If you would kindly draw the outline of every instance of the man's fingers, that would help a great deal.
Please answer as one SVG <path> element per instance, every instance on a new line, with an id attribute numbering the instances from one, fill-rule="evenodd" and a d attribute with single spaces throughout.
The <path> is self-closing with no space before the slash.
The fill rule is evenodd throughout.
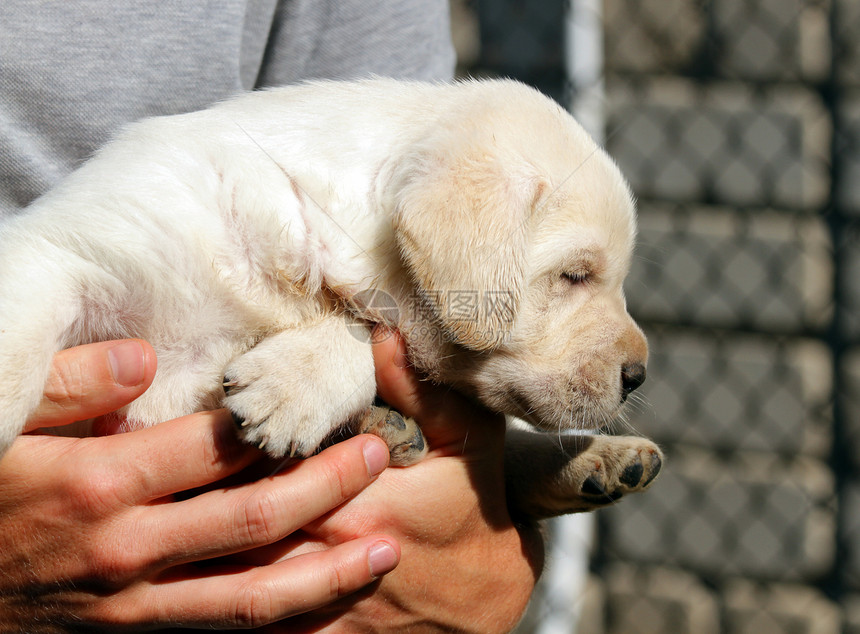
<path id="1" fill-rule="evenodd" d="M 97 343 L 64 350 L 56 355 L 42 401 L 25 426 L 25 431 L 46 427 L 58 426 L 100 416 L 114 411 L 140 396 L 151 385 L 156 369 L 155 352 L 149 344 L 140 340 L 123 340 Z"/>
<path id="2" fill-rule="evenodd" d="M 422 399 L 420 382 L 408 362 L 405 343 L 399 333 L 377 325 L 373 333 L 373 352 L 378 391 L 381 398 L 404 415 L 414 417 L 421 408 Z"/>
<path id="3" fill-rule="evenodd" d="M 367 487 L 385 467 L 388 461 L 387 447 L 378 437 L 365 435 L 345 440 L 308 459 L 295 461 L 284 470 L 269 477 L 225 490 L 210 491 L 187 500 L 150 507 L 141 511 L 139 534 L 158 536 L 148 548 L 157 562 L 170 564 L 203 559 L 242 551 L 276 542 L 341 505 Z M 173 526 L 169 535 L 156 529 L 163 525 Z"/>
<path id="4" fill-rule="evenodd" d="M 228 411 L 224 409 L 198 413 L 167 421 L 154 426 L 98 439 L 98 443 L 111 445 L 109 453 L 112 462 L 107 468 L 113 468 L 115 484 L 125 490 L 129 503 L 136 504 L 148 502 L 176 493 L 203 487 L 235 474 L 263 455 L 260 451 L 241 441 L 236 431 L 234 420 Z"/>
<path id="5" fill-rule="evenodd" d="M 251 628 L 260 626 L 298 614 L 316 609 L 360 589 L 394 568 L 400 560 L 400 546 L 393 538 L 376 535 L 361 538 L 321 551 L 304 554 L 268 566 L 219 570 L 211 568 L 204 569 L 205 575 L 177 579 L 176 571 L 168 571 L 169 577 L 153 585 L 144 584 L 88 617 L 96 621 L 155 625 L 166 624 L 185 627 Z"/>

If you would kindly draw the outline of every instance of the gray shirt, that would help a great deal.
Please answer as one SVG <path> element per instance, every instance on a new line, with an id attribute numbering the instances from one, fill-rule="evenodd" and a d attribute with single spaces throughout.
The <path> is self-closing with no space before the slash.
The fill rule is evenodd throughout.
<path id="1" fill-rule="evenodd" d="M 243 90 L 287 84 L 310 78 L 355 78 L 371 74 L 429 80 L 450 80 L 454 65 L 447 0 L 89 0 L 1 0 L 0 5 L 0 217 L 26 205 L 85 160 L 123 124 L 147 116 L 185 112 L 199 109 Z"/>

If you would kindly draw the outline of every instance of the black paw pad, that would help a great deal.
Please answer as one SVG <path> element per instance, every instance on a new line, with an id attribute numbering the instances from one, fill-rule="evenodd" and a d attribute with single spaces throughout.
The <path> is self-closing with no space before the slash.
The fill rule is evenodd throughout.
<path id="1" fill-rule="evenodd" d="M 659 454 L 655 453 L 651 457 L 651 470 L 649 475 L 647 479 L 643 484 L 643 486 L 646 486 L 652 482 L 656 478 L 660 471 L 662 467 L 662 461 Z"/>
<path id="2" fill-rule="evenodd" d="M 619 479 L 621 483 L 630 487 L 634 487 L 638 486 L 644 474 L 644 466 L 639 458 L 637 461 L 624 469 Z"/>
<path id="3" fill-rule="evenodd" d="M 390 410 L 387 414 L 385 418 L 385 424 L 395 428 L 398 430 L 402 431 L 406 429 L 406 423 L 402 415 L 398 412 L 394 410 Z"/>
<path id="4" fill-rule="evenodd" d="M 582 492 L 588 495 L 597 496 L 603 496 L 607 494 L 601 482 L 592 476 L 585 480 L 582 486 Z"/>
<path id="5" fill-rule="evenodd" d="M 416 425 L 414 434 L 410 443 L 409 443 L 413 450 L 414 451 L 419 453 L 424 451 L 425 447 L 425 442 L 424 437 L 420 429 Z"/>
<path id="6" fill-rule="evenodd" d="M 593 476 L 591 476 L 584 481 L 581 489 L 583 494 L 591 497 L 591 503 L 596 504 L 607 504 L 616 501 L 622 497 L 624 493 L 617 491 L 607 491 L 602 482 Z"/>

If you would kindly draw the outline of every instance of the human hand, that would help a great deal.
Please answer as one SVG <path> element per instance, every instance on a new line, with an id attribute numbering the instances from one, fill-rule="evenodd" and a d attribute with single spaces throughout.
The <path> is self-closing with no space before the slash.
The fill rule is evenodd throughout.
<path id="1" fill-rule="evenodd" d="M 335 545 L 264 566 L 200 565 L 205 560 L 274 542 L 341 504 L 367 486 L 387 464 L 387 450 L 380 440 L 367 436 L 353 438 L 258 482 L 211 489 L 212 483 L 239 472 L 262 455 L 238 441 L 229 414 L 221 411 L 192 415 L 136 432 L 101 438 L 68 438 L 28 434 L 17 439 L 0 464 L 0 632 L 122 631 L 163 626 L 244 627 L 258 625 L 322 606 L 368 584 L 398 564 L 398 541 L 369 530 Z M 150 384 L 155 373 L 155 353 L 147 343 L 136 341 L 103 343 L 71 349 L 57 355 L 44 400 L 26 428 L 55 426 L 107 413 L 139 396 Z"/>
<path id="2" fill-rule="evenodd" d="M 432 450 L 423 461 L 405 469 L 387 469 L 375 483 L 343 506 L 270 548 L 249 553 L 258 564 L 341 544 L 362 535 L 384 532 L 401 542 L 402 555 L 399 567 L 375 585 L 316 610 L 265 628 L 266 632 L 338 631 L 427 631 L 508 632 L 522 616 L 543 564 L 543 543 L 536 528 L 514 526 L 506 505 L 503 466 L 504 421 L 451 390 L 420 381 L 406 366 L 403 342 L 395 335 L 374 345 L 379 393 L 388 403 L 420 423 Z"/>

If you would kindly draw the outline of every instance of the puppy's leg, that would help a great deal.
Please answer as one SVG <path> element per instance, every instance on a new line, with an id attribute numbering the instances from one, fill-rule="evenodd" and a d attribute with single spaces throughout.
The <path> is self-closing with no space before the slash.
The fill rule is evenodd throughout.
<path id="1" fill-rule="evenodd" d="M 226 397 L 225 404 L 232 412 L 241 426 L 241 433 L 246 441 L 266 449 L 272 456 L 295 455 L 306 456 L 312 454 L 333 431 L 345 425 L 353 425 L 373 401 L 376 389 L 374 368 L 369 338 L 364 340 L 348 328 L 343 316 L 329 316 L 312 325 L 295 327 L 266 338 L 249 351 L 233 360 L 225 371 L 224 381 Z"/>
<path id="2" fill-rule="evenodd" d="M 54 354 L 67 345 L 68 334 L 80 315 L 80 300 L 76 292 L 86 278 L 80 270 L 79 258 L 63 252 L 46 241 L 43 245 L 19 245 L 12 230 L 12 219 L 0 234 L 0 371 L 3 375 L 3 388 L 0 392 L 0 458 L 24 428 L 26 421 L 40 402 Z M 66 269 L 59 271 L 50 270 L 53 262 L 64 262 Z"/>
<path id="3" fill-rule="evenodd" d="M 513 513 L 537 519 L 570 513 L 589 511 L 610 504 L 626 494 L 643 491 L 654 481 L 662 466 L 662 453 L 654 443 L 644 438 L 619 436 L 575 435 L 556 436 L 513 429 L 507 436 L 505 464 L 509 504 Z"/>

